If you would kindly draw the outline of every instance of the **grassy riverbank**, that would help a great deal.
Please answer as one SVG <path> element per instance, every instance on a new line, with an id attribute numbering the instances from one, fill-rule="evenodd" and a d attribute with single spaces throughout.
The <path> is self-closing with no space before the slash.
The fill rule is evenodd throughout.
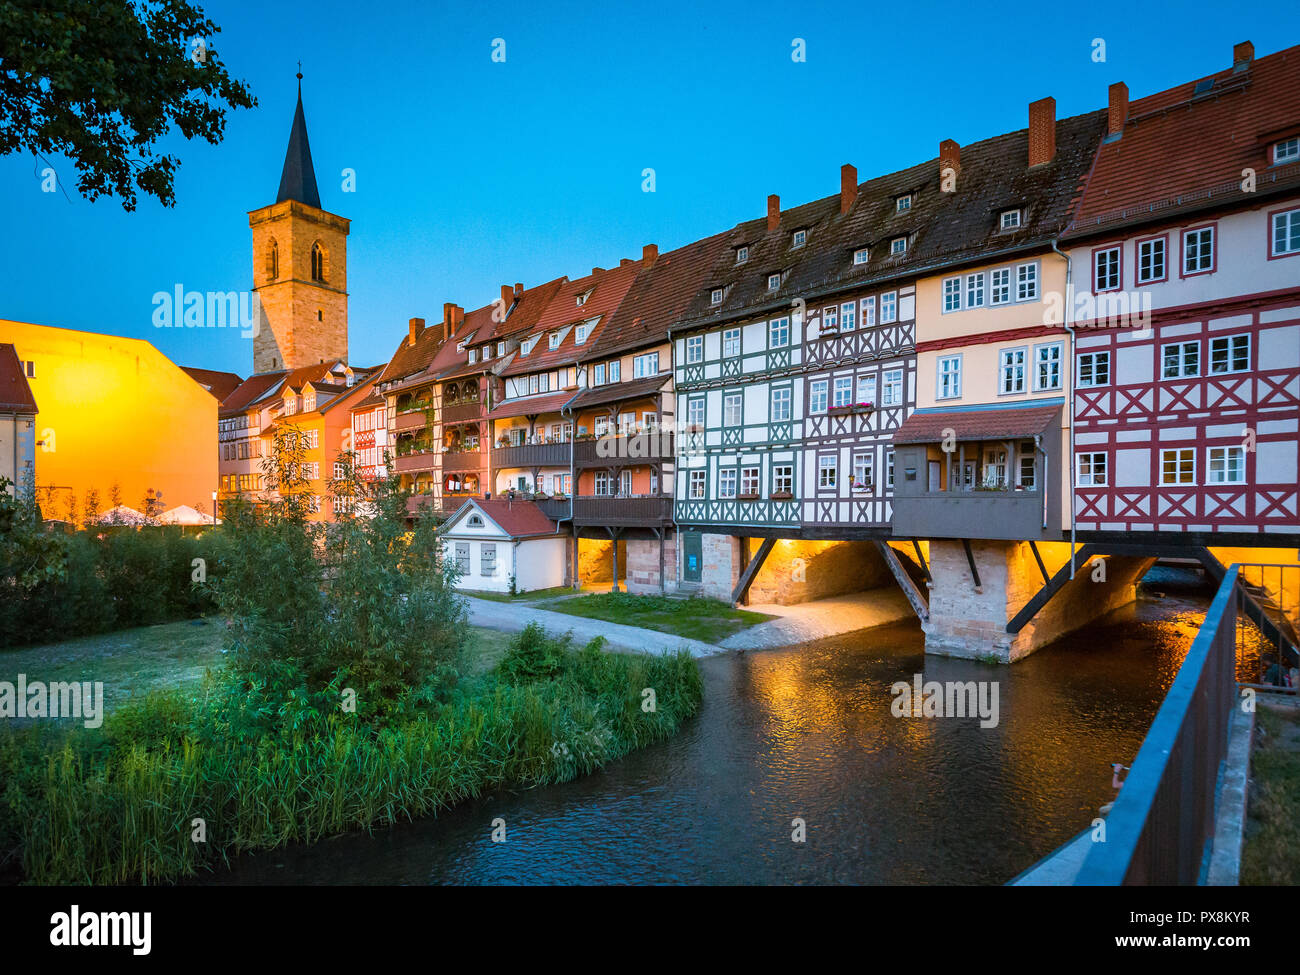
<path id="1" fill-rule="evenodd" d="M 1300 804 L 1300 708 L 1261 705 L 1256 714 L 1256 741 L 1251 759 L 1251 788 L 1240 878 L 1241 885 L 1275 885 L 1294 886 L 1300 883 L 1300 824 L 1295 816 Z"/>
<path id="2" fill-rule="evenodd" d="M 0 870 L 34 883 L 147 883 L 175 879 L 217 864 L 243 850 L 265 849 L 432 814 L 449 805 L 501 787 L 524 787 L 570 780 L 634 749 L 670 736 L 699 707 L 700 681 L 697 666 L 688 656 L 650 657 L 605 653 L 596 643 L 580 650 L 533 627 L 512 637 L 482 634 L 469 675 L 449 686 L 428 686 L 382 723 L 364 721 L 355 714 L 302 712 L 301 720 L 276 721 L 263 733 L 255 695 L 223 674 L 154 691 L 117 707 L 100 729 L 29 727 L 0 732 Z"/>
<path id="3" fill-rule="evenodd" d="M 537 608 L 588 618 L 641 627 L 709 643 L 716 643 L 745 628 L 773 618 L 765 614 L 732 608 L 719 600 L 705 598 L 673 599 L 668 597 L 619 593 L 601 593 L 540 603 Z"/>

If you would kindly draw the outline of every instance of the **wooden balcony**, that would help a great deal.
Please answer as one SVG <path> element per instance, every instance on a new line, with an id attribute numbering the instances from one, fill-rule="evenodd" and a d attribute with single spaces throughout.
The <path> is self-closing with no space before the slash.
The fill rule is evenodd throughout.
<path id="1" fill-rule="evenodd" d="M 574 459 L 577 469 L 652 465 L 673 459 L 675 448 L 674 434 L 669 431 L 662 430 L 652 433 L 642 433 L 629 436 L 606 436 L 591 440 L 578 440 L 574 446 Z"/>
<path id="2" fill-rule="evenodd" d="M 574 499 L 574 523 L 579 526 L 590 525 L 617 527 L 658 527 L 671 522 L 673 499 L 669 496 L 622 497 L 596 496 L 580 496 Z"/>
<path id="3" fill-rule="evenodd" d="M 545 443 L 493 448 L 492 453 L 492 467 L 497 470 L 511 468 L 553 467 L 558 466 L 568 468 L 570 461 L 570 443 Z"/>
<path id="4" fill-rule="evenodd" d="M 424 410 L 419 410 L 406 413 L 398 413 L 395 418 L 394 429 L 399 432 L 422 429 L 426 426 L 427 416 Z"/>
<path id="5" fill-rule="evenodd" d="M 438 454 L 432 451 L 417 453 L 409 453 L 395 458 L 393 464 L 394 472 L 400 474 L 432 471 L 437 464 Z"/>
<path id="6" fill-rule="evenodd" d="M 478 450 L 460 451 L 448 452 L 441 455 L 441 466 L 444 472 L 468 471 L 467 470 L 477 471 L 481 469 L 483 457 L 482 451 Z"/>
<path id="7" fill-rule="evenodd" d="M 547 516 L 553 520 L 568 520 L 570 516 L 570 499 L 548 498 L 546 499 L 536 499 L 535 502 Z"/>
<path id="8" fill-rule="evenodd" d="M 444 404 L 441 411 L 441 420 L 444 424 L 478 420 L 485 413 L 481 400 L 472 401 L 463 401 L 452 404 Z"/>

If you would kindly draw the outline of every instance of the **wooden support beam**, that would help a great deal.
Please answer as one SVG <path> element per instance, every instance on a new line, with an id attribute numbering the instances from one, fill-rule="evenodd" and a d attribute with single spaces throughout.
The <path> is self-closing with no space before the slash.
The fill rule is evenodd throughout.
<path id="1" fill-rule="evenodd" d="M 735 589 L 732 594 L 731 602 L 734 607 L 747 599 L 749 590 L 755 578 L 775 544 L 776 538 L 765 538 L 760 546 L 758 551 L 745 567 Z"/>
<path id="2" fill-rule="evenodd" d="M 906 571 L 893 550 L 887 542 L 876 540 L 875 544 L 883 559 L 920 620 L 925 623 L 929 620 L 928 599 L 920 591 Z"/>
<path id="3" fill-rule="evenodd" d="M 1067 562 L 1025 605 L 1007 624 L 1006 631 L 1013 634 L 1018 633 L 1037 613 L 1070 579 L 1071 565 Z M 1096 547 L 1090 544 L 1085 544 L 1077 551 L 1078 563 L 1083 565 L 1098 552 Z"/>
<path id="4" fill-rule="evenodd" d="M 1029 540 L 1029 544 L 1041 573 L 1044 583 L 1050 583 L 1050 578 L 1035 542 L 1034 540 Z"/>
<path id="5" fill-rule="evenodd" d="M 976 564 L 970 544 L 969 539 L 963 538 L 961 540 L 971 573 L 976 591 L 982 593 L 982 585 Z"/>
<path id="6" fill-rule="evenodd" d="M 917 560 L 923 574 L 928 583 L 932 583 L 933 579 L 925 558 L 922 552 L 918 539 L 913 538 L 912 543 Z"/>

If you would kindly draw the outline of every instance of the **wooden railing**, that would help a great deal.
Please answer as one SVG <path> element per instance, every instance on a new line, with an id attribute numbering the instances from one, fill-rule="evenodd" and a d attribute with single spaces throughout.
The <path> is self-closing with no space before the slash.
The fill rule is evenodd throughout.
<path id="1" fill-rule="evenodd" d="M 483 404 L 478 400 L 463 401 L 452 404 L 444 404 L 441 411 L 441 421 L 445 424 L 477 419 L 483 414 Z"/>
<path id="2" fill-rule="evenodd" d="M 673 460 L 676 440 L 669 430 L 625 436 L 612 435 L 576 442 L 574 452 L 575 465 L 580 469 L 650 465 Z"/>
<path id="3" fill-rule="evenodd" d="M 574 499 L 574 523 L 580 525 L 597 525 L 615 527 L 640 527 L 657 526 L 671 521 L 673 499 L 667 496 L 625 497 L 594 496 L 581 496 Z"/>
<path id="4" fill-rule="evenodd" d="M 539 467 L 544 466 L 561 466 L 567 468 L 570 463 L 570 453 L 571 445 L 567 443 L 544 443 L 542 444 L 527 444 L 516 446 L 499 447 L 492 450 L 492 465 L 494 469 Z"/>
<path id="5" fill-rule="evenodd" d="M 478 450 L 471 451 L 455 451 L 443 453 L 441 457 L 441 466 L 444 471 L 450 471 L 479 470 L 482 462 L 482 451 Z"/>
<path id="6" fill-rule="evenodd" d="M 1201 626 L 1143 742 L 1106 821 L 1106 842 L 1093 843 L 1075 880 L 1075 885 L 1196 885 L 1215 826 L 1215 801 L 1220 767 L 1226 757 L 1231 714 L 1238 701 L 1235 674 L 1240 565 L 1229 567 Z"/>

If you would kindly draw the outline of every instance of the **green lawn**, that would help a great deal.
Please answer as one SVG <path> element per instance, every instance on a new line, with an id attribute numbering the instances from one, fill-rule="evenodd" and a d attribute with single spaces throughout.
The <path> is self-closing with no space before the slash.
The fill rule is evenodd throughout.
<path id="1" fill-rule="evenodd" d="M 1240 879 L 1241 884 L 1294 886 L 1300 883 L 1300 820 L 1296 817 L 1300 806 L 1300 709 L 1261 705 L 1256 714 L 1256 739 L 1251 760 L 1251 783 Z"/>
<path id="2" fill-rule="evenodd" d="M 547 599 L 573 594 L 572 587 L 562 586 L 545 589 L 517 593 L 513 595 L 506 593 L 464 590 L 464 595 L 487 600 L 506 603 Z"/>
<path id="3" fill-rule="evenodd" d="M 136 695 L 198 683 L 207 669 L 220 667 L 224 657 L 221 647 L 225 624 L 215 619 L 183 621 L 125 630 L 10 651 L 0 651 L 0 680 L 14 681 L 20 672 L 30 681 L 103 681 L 106 709 L 111 711 Z M 470 673 L 487 672 L 502 658 L 513 634 L 470 626 L 471 656 L 466 666 Z"/>
<path id="4" fill-rule="evenodd" d="M 538 608 L 578 616 L 637 626 L 714 644 L 737 632 L 755 624 L 774 618 L 766 614 L 732 608 L 722 601 L 704 598 L 674 599 L 662 596 L 634 595 L 623 593 L 600 593 L 538 604 Z"/>

